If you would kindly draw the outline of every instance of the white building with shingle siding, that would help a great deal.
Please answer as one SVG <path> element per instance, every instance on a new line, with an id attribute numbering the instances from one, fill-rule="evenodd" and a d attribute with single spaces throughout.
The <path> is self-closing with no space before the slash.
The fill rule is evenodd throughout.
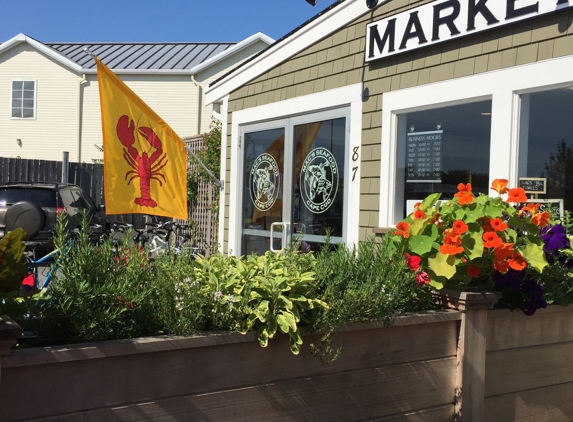
<path id="1" fill-rule="evenodd" d="M 45 43 L 21 34 L 0 45 L 0 97 L 5 99 L 0 102 L 0 157 L 19 157 L 29 159 L 61 160 L 63 151 L 69 152 L 70 161 L 90 162 L 102 158 L 101 114 L 95 61 L 83 50 L 87 48 L 95 54 L 183 138 L 208 132 L 213 113 L 213 105 L 205 106 L 204 90 L 210 82 L 235 67 L 247 58 L 270 45 L 274 41 L 260 32 L 239 43 Z"/>

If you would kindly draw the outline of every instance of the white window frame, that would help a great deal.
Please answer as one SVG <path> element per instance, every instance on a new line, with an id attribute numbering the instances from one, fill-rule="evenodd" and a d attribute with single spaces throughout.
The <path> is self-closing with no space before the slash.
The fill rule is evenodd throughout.
<path id="1" fill-rule="evenodd" d="M 38 84 L 37 80 L 31 79 L 12 79 L 10 83 L 10 94 L 11 92 L 10 99 L 10 118 L 14 120 L 35 120 L 37 113 L 37 88 Z M 34 99 L 33 117 L 16 117 L 12 116 L 12 112 L 13 92 L 14 91 L 13 86 L 13 82 L 18 82 L 22 83 L 27 82 L 34 82 Z M 22 106 L 23 109 L 23 103 Z"/>
<path id="2" fill-rule="evenodd" d="M 349 121 L 346 125 L 349 129 L 345 160 L 345 181 L 346 181 L 343 225 L 347 244 L 357 244 L 359 235 L 358 223 L 360 191 L 360 159 L 355 165 L 351 160 L 352 152 L 357 146 L 359 153 L 361 144 L 362 100 L 362 83 L 339 88 L 238 111 L 232 113 L 231 152 L 231 168 L 229 184 L 229 223 L 228 250 L 230 254 L 235 254 L 241 247 L 242 190 L 244 173 L 242 166 L 243 156 L 243 150 L 239 146 L 241 126 L 251 125 L 289 118 L 293 119 L 298 125 L 307 120 L 305 116 L 333 109 L 348 108 Z M 358 168 L 354 176 L 351 168 L 357 164 Z M 285 154 L 293 149 L 285 144 Z M 286 130 L 292 130 L 292 124 Z M 312 116 L 308 117 L 313 120 Z"/>
<path id="3" fill-rule="evenodd" d="M 382 104 L 381 167 L 379 218 L 379 227 L 393 227 L 403 216 L 396 213 L 395 206 L 396 188 L 397 184 L 396 169 L 398 118 L 400 114 L 492 99 L 490 163 L 490 185 L 494 178 L 507 178 L 510 186 L 517 186 L 518 178 L 520 114 L 520 95 L 550 89 L 573 86 L 573 56 L 560 58 L 543 61 L 427 85 L 399 90 L 383 94 Z"/>

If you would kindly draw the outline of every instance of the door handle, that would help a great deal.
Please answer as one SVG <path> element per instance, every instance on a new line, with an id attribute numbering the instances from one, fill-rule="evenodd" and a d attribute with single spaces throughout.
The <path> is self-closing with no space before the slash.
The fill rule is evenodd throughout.
<path id="1" fill-rule="evenodd" d="M 273 222 L 270 227 L 270 250 L 273 252 L 278 252 L 285 247 L 287 236 L 288 223 L 280 222 Z M 274 228 L 278 226 L 282 226 L 283 228 L 281 239 L 281 249 L 274 249 L 274 238 L 273 234 L 274 232 Z"/>

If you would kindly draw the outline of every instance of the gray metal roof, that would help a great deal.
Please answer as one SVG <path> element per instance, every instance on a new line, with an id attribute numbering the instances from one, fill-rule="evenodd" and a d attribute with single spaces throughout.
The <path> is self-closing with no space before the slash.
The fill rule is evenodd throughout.
<path id="1" fill-rule="evenodd" d="M 43 43 L 85 69 L 96 69 L 95 61 L 84 51 L 86 47 L 112 70 L 184 70 L 189 69 L 228 49 L 237 43 Z"/>

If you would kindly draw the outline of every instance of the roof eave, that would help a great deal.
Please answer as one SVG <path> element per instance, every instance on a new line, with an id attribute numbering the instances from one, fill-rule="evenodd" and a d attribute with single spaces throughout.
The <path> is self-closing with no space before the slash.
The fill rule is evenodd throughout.
<path id="1" fill-rule="evenodd" d="M 317 18 L 280 42 L 270 47 L 259 56 L 243 66 L 238 68 L 226 77 L 206 89 L 205 93 L 206 105 L 219 101 L 232 92 L 253 79 L 325 37 L 368 12 L 368 8 L 363 0 L 346 0 Z M 382 4 L 389 0 L 380 0 L 378 5 Z"/>
<path id="2" fill-rule="evenodd" d="M 24 34 L 21 33 L 0 45 L 0 54 L 22 43 L 27 43 L 34 48 L 54 60 L 76 72 L 81 73 L 83 68 L 42 43 Z"/>
<path id="3" fill-rule="evenodd" d="M 259 32 L 242 41 L 230 48 L 190 69 L 194 75 L 213 65 L 250 46 L 259 41 L 270 45 L 276 41 L 263 33 Z"/>

